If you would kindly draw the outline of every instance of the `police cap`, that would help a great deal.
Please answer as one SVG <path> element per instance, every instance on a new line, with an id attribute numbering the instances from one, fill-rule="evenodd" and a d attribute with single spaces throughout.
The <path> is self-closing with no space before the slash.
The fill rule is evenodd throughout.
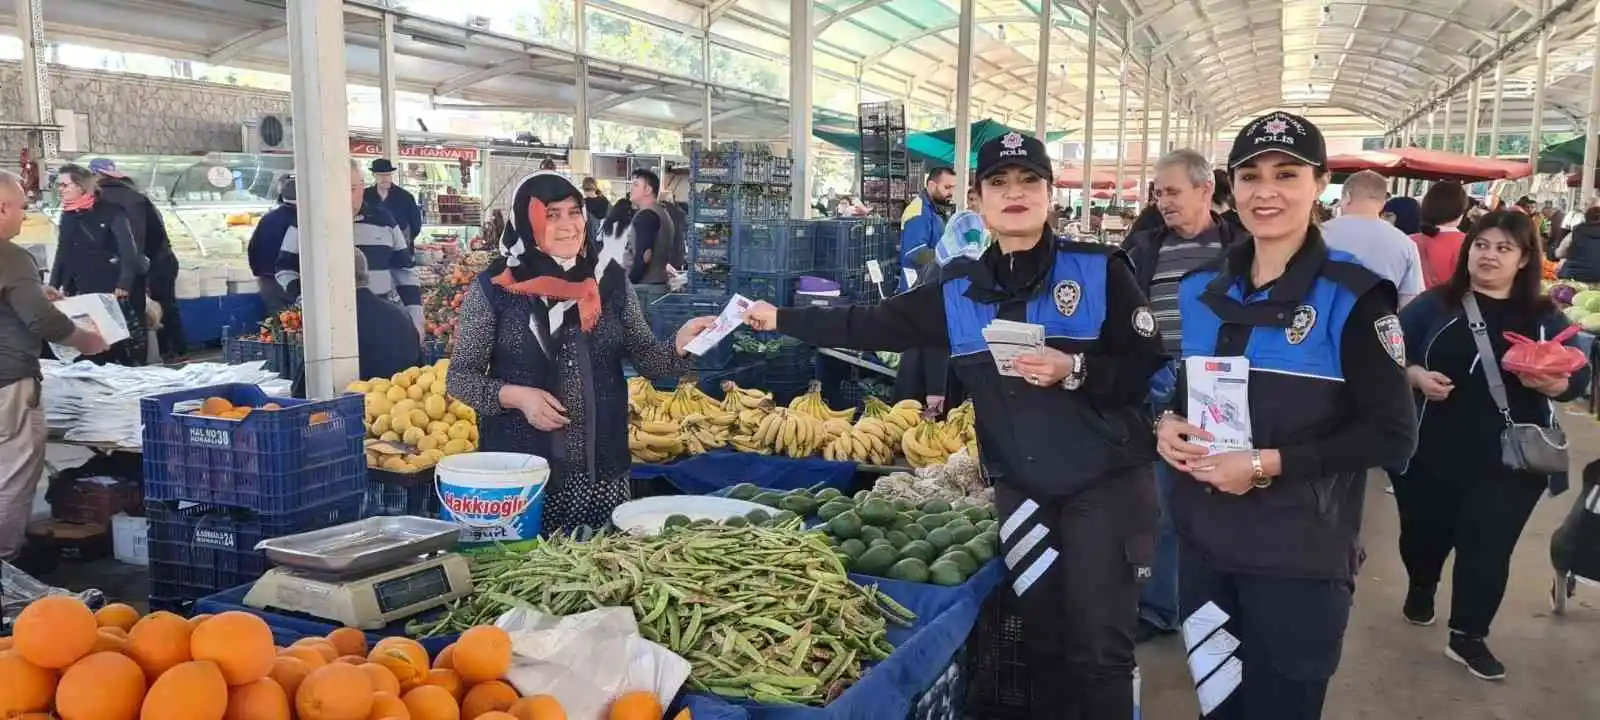
<path id="1" fill-rule="evenodd" d="M 1256 118 L 1246 123 L 1235 139 L 1228 157 L 1228 169 L 1232 171 L 1265 153 L 1280 152 L 1313 167 L 1322 168 L 1327 165 L 1327 152 L 1324 139 L 1319 129 L 1311 122 L 1300 116 L 1280 111 L 1276 111 Z"/>
<path id="2" fill-rule="evenodd" d="M 1019 167 L 1030 171 L 1049 181 L 1053 181 L 1051 162 L 1044 144 L 1036 138 L 1013 131 L 985 142 L 978 150 L 976 181 L 980 181 L 1010 167 Z"/>

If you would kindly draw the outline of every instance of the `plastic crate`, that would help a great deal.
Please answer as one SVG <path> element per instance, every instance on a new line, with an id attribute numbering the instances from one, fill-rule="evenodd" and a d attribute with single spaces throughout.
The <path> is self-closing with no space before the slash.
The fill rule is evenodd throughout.
<path id="1" fill-rule="evenodd" d="M 725 186 L 709 186 L 696 184 L 691 196 L 690 211 L 691 222 L 704 223 L 728 223 L 743 218 L 742 196 L 738 189 Z"/>
<path id="2" fill-rule="evenodd" d="M 772 157 L 771 172 L 768 181 L 770 184 L 786 186 L 791 184 L 792 180 L 792 175 L 793 157 Z"/>
<path id="3" fill-rule="evenodd" d="M 433 365 L 439 361 L 450 357 L 450 352 L 447 342 L 434 340 L 424 343 L 423 348 L 423 360 L 425 364 Z"/>
<path id="4" fill-rule="evenodd" d="M 839 389 L 839 399 L 843 404 L 838 407 L 849 407 L 864 408 L 866 399 L 870 397 L 875 397 L 892 405 L 895 401 L 894 379 L 871 371 L 863 371 L 877 377 L 873 378 L 860 377 L 841 381 Z"/>
<path id="5" fill-rule="evenodd" d="M 709 225 L 690 226 L 687 243 L 690 263 L 725 263 L 729 261 L 731 237 L 726 226 L 715 224 Z"/>
<path id="6" fill-rule="evenodd" d="M 796 281 L 806 273 L 790 272 L 768 272 L 734 271 L 730 285 L 732 292 L 753 300 L 763 300 L 780 307 L 786 307 L 792 305 Z"/>
<path id="7" fill-rule="evenodd" d="M 369 516 L 391 516 L 408 515 L 424 517 L 439 517 L 440 503 L 435 489 L 434 473 L 431 469 L 411 474 L 401 474 L 385 470 L 368 468 L 368 479 L 365 503 L 365 514 Z"/>
<path id="8" fill-rule="evenodd" d="M 882 218 L 813 221 L 816 268 L 820 270 L 864 270 L 868 260 L 877 260 L 880 265 L 897 262 L 899 254 L 899 227 Z"/>
<path id="9" fill-rule="evenodd" d="M 774 394 L 774 399 L 780 404 L 785 404 L 794 397 L 805 392 L 811 381 L 816 378 L 816 348 L 796 341 L 786 341 L 775 354 L 765 361 L 763 387 Z"/>
<path id="10" fill-rule="evenodd" d="M 707 149 L 698 145 L 691 148 L 690 155 L 691 183 L 737 183 L 739 160 L 739 152 L 729 149 Z"/>
<path id="11" fill-rule="evenodd" d="M 319 401 L 269 397 L 255 385 L 229 384 L 149 396 L 141 399 L 146 500 L 181 500 L 230 506 L 267 513 L 286 513 L 332 498 L 363 491 L 365 482 L 363 398 L 357 393 Z M 237 406 L 260 407 L 272 401 L 282 409 L 253 412 L 242 421 L 189 415 L 207 397 L 222 397 Z"/>
<path id="12" fill-rule="evenodd" d="M 966 690 L 966 710 L 969 715 L 986 718 L 1024 718 L 1028 716 L 1032 694 L 1028 684 L 1027 641 L 1022 617 L 1011 607 L 1016 601 L 1007 588 L 1002 587 L 991 594 L 984 604 L 965 647 L 965 666 L 968 678 Z"/>
<path id="13" fill-rule="evenodd" d="M 696 293 L 705 293 L 726 294 L 730 292 L 732 285 L 731 272 L 726 265 L 714 265 L 707 267 L 696 267 L 690 274 L 689 289 Z"/>
<path id="14" fill-rule="evenodd" d="M 269 566 L 264 554 L 253 549 L 263 540 L 360 520 L 366 495 L 360 491 L 282 514 L 259 513 L 212 504 L 195 504 L 172 501 L 147 503 L 150 597 L 181 604 L 258 579 Z"/>
<path id="15" fill-rule="evenodd" d="M 931 687 L 925 690 L 914 698 L 908 720 L 963 720 L 966 716 L 965 712 L 966 696 L 966 677 L 963 667 L 963 654 L 959 649 Z"/>
<path id="16" fill-rule="evenodd" d="M 803 221 L 769 221 L 771 222 L 738 223 L 734 225 L 732 249 L 732 266 L 734 271 L 769 272 L 808 272 L 814 270 L 815 256 L 811 223 Z"/>
<path id="17" fill-rule="evenodd" d="M 287 341 L 265 341 L 246 336 L 237 336 L 230 327 L 223 330 L 223 361 L 230 365 L 260 361 L 264 362 L 265 369 L 276 373 L 281 377 L 292 380 L 298 379 L 304 372 L 304 352 L 302 343 Z"/>
<path id="18" fill-rule="evenodd" d="M 852 304 L 875 304 L 897 293 L 900 282 L 900 271 L 898 263 L 879 265 L 883 280 L 881 284 L 874 282 L 865 270 L 834 273 L 834 277 L 840 285 L 841 295 Z"/>

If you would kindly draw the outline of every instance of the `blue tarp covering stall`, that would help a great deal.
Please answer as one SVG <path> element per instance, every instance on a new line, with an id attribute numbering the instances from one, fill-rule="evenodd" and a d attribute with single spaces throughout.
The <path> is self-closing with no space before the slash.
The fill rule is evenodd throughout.
<path id="1" fill-rule="evenodd" d="M 821 486 L 832 487 L 848 493 L 856 470 L 855 463 L 834 462 L 817 459 L 798 459 L 737 452 L 724 451 L 689 457 L 669 464 L 634 464 L 631 477 L 637 479 L 663 478 L 685 494 L 711 494 L 740 483 L 749 483 L 772 490 L 784 491 Z"/>

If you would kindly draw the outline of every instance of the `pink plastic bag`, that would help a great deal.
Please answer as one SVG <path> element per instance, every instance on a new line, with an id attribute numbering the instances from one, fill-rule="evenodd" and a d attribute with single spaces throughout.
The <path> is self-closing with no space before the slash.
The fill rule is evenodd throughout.
<path id="1" fill-rule="evenodd" d="M 1562 344 L 1567 340 L 1575 336 L 1579 329 L 1576 325 L 1571 325 L 1549 341 L 1536 341 L 1513 332 L 1504 332 L 1504 337 L 1512 344 L 1501 360 L 1502 367 L 1511 372 L 1521 375 L 1548 376 L 1569 376 L 1588 363 L 1583 351 Z"/>

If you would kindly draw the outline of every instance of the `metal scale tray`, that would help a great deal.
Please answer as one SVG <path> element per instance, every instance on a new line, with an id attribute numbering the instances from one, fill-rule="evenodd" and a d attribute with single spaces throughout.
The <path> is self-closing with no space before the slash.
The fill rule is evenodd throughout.
<path id="1" fill-rule="evenodd" d="M 370 518 L 327 528 L 269 539 L 259 542 L 255 549 L 264 551 L 268 560 L 276 565 L 319 574 L 342 577 L 355 576 L 395 567 L 412 561 L 419 557 L 453 549 L 457 542 L 461 527 L 455 523 L 414 516 L 387 516 Z"/>

